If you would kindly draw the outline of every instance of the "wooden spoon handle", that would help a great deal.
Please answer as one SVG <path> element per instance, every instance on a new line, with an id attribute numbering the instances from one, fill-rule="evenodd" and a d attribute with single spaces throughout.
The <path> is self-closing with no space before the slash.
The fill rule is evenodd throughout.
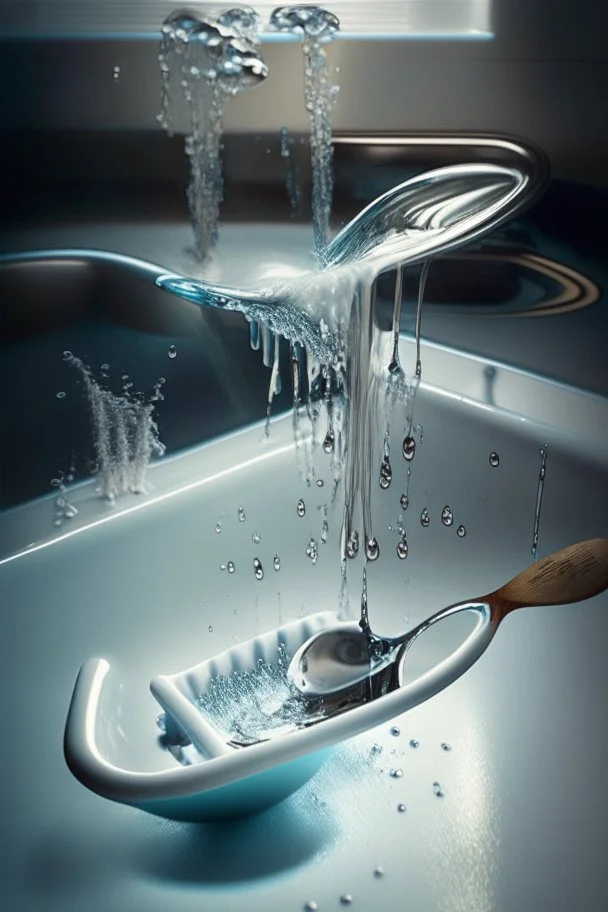
<path id="1" fill-rule="evenodd" d="M 566 604 L 585 600 L 608 588 L 608 539 L 597 539 L 584 541 L 564 548 L 525 569 L 513 579 L 486 598 L 499 612 L 500 619 L 517 607 Z"/>

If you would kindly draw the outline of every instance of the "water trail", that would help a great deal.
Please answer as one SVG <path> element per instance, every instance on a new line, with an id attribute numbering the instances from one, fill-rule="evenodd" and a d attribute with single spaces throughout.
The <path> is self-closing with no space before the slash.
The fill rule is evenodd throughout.
<path id="1" fill-rule="evenodd" d="M 533 535 L 531 550 L 531 554 L 536 562 L 537 558 L 537 554 L 539 537 L 539 531 L 542 503 L 546 473 L 546 466 L 548 447 L 546 443 L 540 450 L 541 463 L 539 473 L 535 511 Z"/>
<path id="2" fill-rule="evenodd" d="M 165 449 L 158 436 L 158 428 L 154 418 L 155 402 L 163 398 L 161 390 L 164 380 L 158 381 L 147 402 L 141 393 L 132 391 L 132 385 L 128 380 L 124 381 L 122 394 L 115 394 L 99 385 L 86 365 L 78 358 L 66 351 L 63 358 L 79 371 L 90 408 L 100 492 L 104 497 L 111 501 L 127 492 L 143 493 L 147 491 L 146 476 L 151 456 L 162 456 Z"/>
<path id="3" fill-rule="evenodd" d="M 415 375 L 417 379 L 420 379 L 422 366 L 421 361 L 420 345 L 421 337 L 421 327 L 422 311 L 425 288 L 429 270 L 432 260 L 427 260 L 421 266 L 418 288 L 418 294 L 416 318 L 415 330 L 416 348 L 416 360 Z"/>
<path id="4" fill-rule="evenodd" d="M 281 146 L 280 144 L 281 154 L 285 167 L 285 186 L 292 214 L 293 215 L 300 211 L 301 202 L 299 169 L 293 160 L 292 153 L 292 146 L 293 140 L 289 137 L 289 133 L 286 127 L 282 127 L 280 132 Z"/>
<path id="5" fill-rule="evenodd" d="M 268 69 L 247 36 L 257 34 L 257 15 L 249 8 L 235 8 L 224 13 L 217 19 L 206 17 L 198 18 L 188 11 L 176 11 L 163 22 L 159 60 L 161 72 L 161 103 L 160 124 L 171 134 L 174 128 L 173 110 L 181 93 L 188 111 L 189 122 L 184 148 L 190 164 L 190 176 L 187 194 L 194 237 L 194 254 L 202 262 L 217 240 L 220 208 L 223 196 L 223 182 L 221 152 L 224 107 L 227 99 L 248 87 L 259 84 L 267 75 Z"/>
<path id="6" fill-rule="evenodd" d="M 285 6 L 276 8 L 271 16 L 270 27 L 278 31 L 300 34 L 302 38 L 302 49 L 304 57 L 304 91 L 305 105 L 309 115 L 312 177 L 312 209 L 315 251 L 318 256 L 329 241 L 329 223 L 333 193 L 332 109 L 338 90 L 330 78 L 324 45 L 332 40 L 339 27 L 339 20 L 334 14 L 322 8 L 313 6 Z"/>

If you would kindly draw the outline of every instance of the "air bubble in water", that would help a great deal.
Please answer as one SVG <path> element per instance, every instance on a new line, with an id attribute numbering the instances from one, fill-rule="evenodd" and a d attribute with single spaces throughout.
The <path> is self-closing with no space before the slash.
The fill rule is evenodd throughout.
<path id="1" fill-rule="evenodd" d="M 445 794 L 444 790 L 442 786 L 439 781 L 433 781 L 433 790 L 434 794 L 438 797 L 443 797 Z"/>
<path id="2" fill-rule="evenodd" d="M 66 396 L 66 395 L 65 391 L 58 391 L 56 394 L 56 398 L 62 400 L 60 399 L 64 399 Z"/>
<path id="3" fill-rule="evenodd" d="M 412 738 L 409 742 L 409 746 L 414 749 L 416 749 L 420 746 L 420 742 L 418 739 Z"/>
<path id="4" fill-rule="evenodd" d="M 175 359 L 177 356 L 177 350 L 175 345 L 171 345 L 168 350 L 168 357 L 171 359 Z"/>
<path id="5" fill-rule="evenodd" d="M 246 518 L 244 507 L 241 504 L 238 508 L 238 518 L 239 522 L 245 522 Z"/>
<path id="6" fill-rule="evenodd" d="M 382 460 L 380 470 L 379 484 L 381 488 L 385 490 L 389 488 L 392 480 L 392 467 L 388 455 L 385 455 Z"/>
<path id="7" fill-rule="evenodd" d="M 449 505 L 447 505 L 443 508 L 441 516 L 441 520 L 444 525 L 448 527 L 453 524 L 453 514 Z"/>
<path id="8" fill-rule="evenodd" d="M 400 559 L 404 559 L 408 558 L 409 548 L 407 540 L 404 536 L 398 543 L 396 549 L 397 554 Z"/>
<path id="9" fill-rule="evenodd" d="M 279 571 L 281 567 L 281 562 L 278 554 L 274 554 L 273 564 L 275 571 Z"/>
<path id="10" fill-rule="evenodd" d="M 296 505 L 296 510 L 297 514 L 299 517 L 303 517 L 305 515 L 306 511 L 306 507 L 304 502 L 301 498 Z"/>
<path id="11" fill-rule="evenodd" d="M 324 486 L 324 482 L 323 479 L 317 479 L 316 483 L 317 487 L 321 488 L 322 487 Z"/>
<path id="12" fill-rule="evenodd" d="M 256 580 L 262 580 L 264 576 L 263 566 L 258 558 L 254 558 L 253 563 L 254 573 Z"/>
<path id="13" fill-rule="evenodd" d="M 409 462 L 414 458 L 416 450 L 416 440 L 411 436 L 409 435 L 405 437 L 403 442 L 403 446 L 402 450 L 404 458 Z"/>
<path id="14" fill-rule="evenodd" d="M 235 572 L 235 565 L 233 561 L 228 561 L 227 566 L 227 572 L 231 574 Z"/>
<path id="15" fill-rule="evenodd" d="M 261 538 L 260 534 L 258 532 L 254 532 L 252 535 L 252 541 L 256 544 L 260 543 Z"/>
<path id="16" fill-rule="evenodd" d="M 423 527 L 428 527 L 430 524 L 430 515 L 428 509 L 425 507 L 422 511 L 420 517 L 420 522 Z"/>
<path id="17" fill-rule="evenodd" d="M 393 726 L 390 731 L 391 735 L 395 736 L 396 737 L 400 735 L 401 733 L 400 728 L 397 726 Z"/>
<path id="18" fill-rule="evenodd" d="M 402 813 L 406 812 L 407 808 L 405 804 L 401 803 L 397 805 L 397 811 L 401 813 Z"/>
<path id="19" fill-rule="evenodd" d="M 459 525 L 457 529 L 457 533 L 458 537 L 462 538 L 465 537 L 466 533 L 466 529 L 464 525 Z"/>

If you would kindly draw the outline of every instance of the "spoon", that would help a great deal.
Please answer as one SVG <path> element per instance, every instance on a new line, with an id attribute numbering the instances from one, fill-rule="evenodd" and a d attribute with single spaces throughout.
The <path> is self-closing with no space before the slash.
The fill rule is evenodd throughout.
<path id="1" fill-rule="evenodd" d="M 485 628 L 487 641 L 481 650 L 472 650 L 475 660 L 487 646 L 502 620 L 516 608 L 574 603 L 593 597 L 608 588 L 608 539 L 592 539 L 569 546 L 528 567 L 509 582 L 485 596 L 450 606 L 429 617 L 407 633 L 395 638 L 384 638 L 365 632 L 357 622 L 344 623 L 334 628 L 320 631 L 303 644 L 294 655 L 286 676 L 302 695 L 313 701 L 323 701 L 327 714 L 373 699 L 401 686 L 403 661 L 408 650 L 416 639 L 435 623 L 464 610 L 472 610 L 480 616 L 480 627 Z M 478 630 L 471 637 L 477 638 Z"/>

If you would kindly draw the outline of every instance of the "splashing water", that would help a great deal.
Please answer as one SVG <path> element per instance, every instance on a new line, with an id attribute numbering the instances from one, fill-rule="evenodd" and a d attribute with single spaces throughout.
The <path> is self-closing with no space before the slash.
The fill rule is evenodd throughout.
<path id="1" fill-rule="evenodd" d="M 161 76 L 161 111 L 158 121 L 171 136 L 173 129 L 173 110 L 181 96 L 185 102 L 189 115 L 189 125 L 185 141 L 185 149 L 190 165 L 190 177 L 187 195 L 194 237 L 194 255 L 203 262 L 217 240 L 220 208 L 223 195 L 221 148 L 225 100 L 249 87 L 257 85 L 267 77 L 268 70 L 249 37 L 257 34 L 257 15 L 249 8 L 236 8 L 223 13 L 217 20 L 208 16 L 199 18 L 187 11 L 176 11 L 166 18 L 161 29 L 162 35 L 159 57 Z"/>
<path id="2" fill-rule="evenodd" d="M 330 77 L 324 45 L 332 40 L 339 28 L 339 19 L 327 10 L 314 6 L 283 6 L 275 9 L 271 16 L 270 27 L 276 31 L 300 34 L 302 38 L 302 49 L 304 57 L 304 90 L 305 106 L 309 115 L 312 176 L 312 205 L 315 251 L 319 254 L 329 241 L 329 223 L 333 193 L 332 109 L 338 90 Z"/>
<path id="3" fill-rule="evenodd" d="M 100 386 L 84 363 L 67 351 L 63 356 L 80 374 L 90 409 L 100 492 L 107 500 L 112 500 L 128 492 L 146 493 L 146 475 L 151 456 L 163 456 L 165 449 L 158 436 L 158 428 L 154 418 L 155 402 L 163 398 L 159 380 L 147 402 L 141 393 L 132 391 L 132 385 L 128 380 L 124 381 L 122 394 L 116 394 Z"/>

